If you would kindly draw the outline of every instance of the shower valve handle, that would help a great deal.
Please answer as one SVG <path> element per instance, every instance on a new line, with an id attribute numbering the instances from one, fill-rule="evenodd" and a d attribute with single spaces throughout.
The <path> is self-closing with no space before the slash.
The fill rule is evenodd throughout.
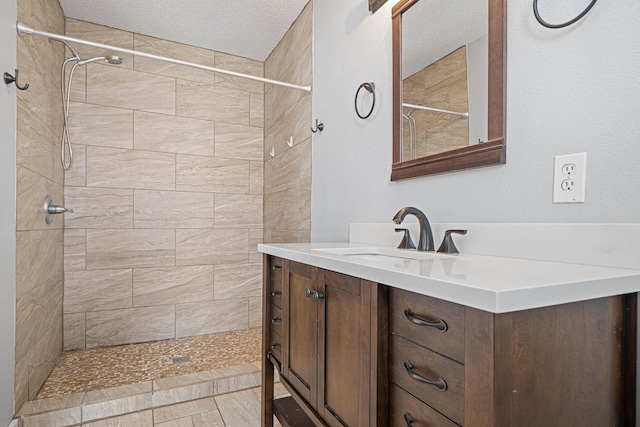
<path id="1" fill-rule="evenodd" d="M 67 212 L 73 213 L 73 209 L 70 208 L 68 209 L 62 206 L 57 205 L 53 204 L 53 200 L 51 196 L 47 195 L 44 205 L 45 220 L 47 224 L 51 224 L 53 220 L 53 214 L 61 214 Z"/>
<path id="2" fill-rule="evenodd" d="M 68 209 L 64 207 L 57 205 L 49 205 L 47 209 L 48 213 L 53 214 L 60 214 L 66 212 L 74 213 L 73 212 L 73 208 Z"/>

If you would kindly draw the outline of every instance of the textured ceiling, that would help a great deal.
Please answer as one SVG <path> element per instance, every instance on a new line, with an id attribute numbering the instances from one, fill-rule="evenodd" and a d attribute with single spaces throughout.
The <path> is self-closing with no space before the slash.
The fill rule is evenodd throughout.
<path id="1" fill-rule="evenodd" d="M 219 51 L 257 60 L 264 61 L 273 50 L 302 10 L 308 0 L 59 0 L 66 17 L 95 23 L 115 28 Z"/>
<path id="2" fill-rule="evenodd" d="M 422 0 L 413 5 L 402 17 L 403 45 L 402 72 L 404 78 L 410 76 L 462 46 L 474 41 L 487 34 L 488 22 L 488 8 L 486 0 Z"/>

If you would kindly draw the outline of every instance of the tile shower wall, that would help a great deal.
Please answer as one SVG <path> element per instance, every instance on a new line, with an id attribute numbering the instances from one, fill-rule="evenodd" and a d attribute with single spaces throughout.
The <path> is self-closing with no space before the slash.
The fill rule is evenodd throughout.
<path id="1" fill-rule="evenodd" d="M 69 125 L 74 146 L 74 167 L 65 176 L 65 203 L 75 211 L 65 216 L 64 245 L 64 348 L 68 350 L 190 336 L 256 327 L 260 324 L 261 257 L 255 250 L 263 235 L 263 113 L 264 84 L 146 59 L 123 55 L 123 64 L 115 66 L 98 62 L 77 70 L 72 89 Z M 259 76 L 264 74 L 264 63 L 67 18 L 66 35 Z M 78 45 L 82 57 L 102 56 L 110 53 Z"/>
<path id="2" fill-rule="evenodd" d="M 310 242 L 311 214 L 311 166 L 312 154 L 310 125 L 312 121 L 311 104 L 312 96 L 304 92 L 268 85 L 265 94 L 265 133 L 264 156 L 265 161 L 264 232 L 264 240 L 269 243 L 286 242 Z M 273 52 L 265 62 L 265 74 L 268 78 L 287 81 L 301 85 L 312 85 L 312 48 L 313 2 L 309 2 Z M 276 156 L 270 155 L 271 148 Z M 292 142 L 291 148 L 287 142 Z"/>
<path id="3" fill-rule="evenodd" d="M 55 218 L 51 226 L 45 223 L 42 207 L 47 194 L 51 194 L 56 203 L 63 203 L 63 172 L 58 155 L 58 150 L 62 127 L 59 69 L 64 57 L 63 45 L 38 37 L 17 37 L 17 65 L 22 83 L 29 83 L 28 91 L 17 91 L 17 130 L 16 285 L 16 332 L 14 397 L 15 408 L 19 409 L 26 400 L 33 398 L 51 371 L 62 349 L 63 259 L 63 223 L 60 217 Z M 64 18 L 58 0 L 17 0 L 18 20 L 29 26 L 49 32 L 64 33 Z"/>
<path id="4" fill-rule="evenodd" d="M 403 80 L 403 102 L 453 111 L 464 112 L 468 110 L 467 58 L 466 45 Z M 460 116 L 424 111 L 413 110 L 411 115 L 414 119 L 416 125 L 415 148 L 415 155 L 411 156 L 409 125 L 407 120 L 403 120 L 403 152 L 408 154 L 402 158 L 418 158 L 469 145 L 469 119 Z M 424 105 L 427 99 L 429 104 Z M 409 112 L 405 107 L 404 112 Z"/>

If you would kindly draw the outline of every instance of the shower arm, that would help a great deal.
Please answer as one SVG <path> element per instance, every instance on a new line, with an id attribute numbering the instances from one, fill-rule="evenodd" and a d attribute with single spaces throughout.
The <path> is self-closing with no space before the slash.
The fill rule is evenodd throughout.
<path id="1" fill-rule="evenodd" d="M 54 40 L 65 42 L 76 43 L 117 52 L 171 63 L 218 73 L 247 79 L 303 91 L 309 94 L 312 90 L 311 86 L 302 86 L 280 81 L 264 78 L 203 65 L 161 56 L 147 53 L 84 40 L 52 33 L 35 30 L 17 21 L 16 28 L 17 32 L 20 36 L 31 35 L 37 35 L 47 37 Z"/>

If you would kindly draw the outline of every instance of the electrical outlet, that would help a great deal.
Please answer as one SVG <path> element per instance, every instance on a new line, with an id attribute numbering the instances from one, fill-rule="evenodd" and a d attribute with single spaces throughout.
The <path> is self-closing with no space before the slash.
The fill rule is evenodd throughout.
<path id="1" fill-rule="evenodd" d="M 586 186 L 586 153 L 576 153 L 578 154 L 564 155 L 555 157 L 553 187 L 553 203 L 581 203 L 585 202 Z"/>

